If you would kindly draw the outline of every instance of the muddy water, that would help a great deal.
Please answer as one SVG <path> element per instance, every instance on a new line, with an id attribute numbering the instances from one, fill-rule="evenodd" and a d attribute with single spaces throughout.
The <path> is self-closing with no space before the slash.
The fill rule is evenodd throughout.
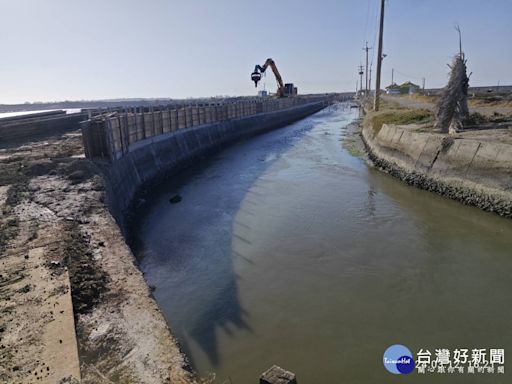
<path id="1" fill-rule="evenodd" d="M 347 135 L 347 124 L 355 118 L 354 112 L 341 105 L 284 128 L 235 145 L 170 180 L 149 196 L 138 223 L 133 228 L 137 235 L 136 251 L 148 282 L 156 287 L 154 295 L 197 373 L 216 372 L 219 383 L 256 383 L 260 373 L 274 363 L 296 372 L 300 383 L 373 383 L 394 382 L 399 379 L 386 371 L 382 364 L 383 351 L 393 343 L 405 344 L 415 353 L 421 348 L 433 351 L 437 348 L 504 348 L 512 352 L 512 222 L 408 186 L 368 166 L 364 159 L 351 156 L 342 144 Z M 511 382 L 505 375 L 480 374 L 476 376 L 439 374 L 422 375 L 414 373 L 406 378 L 410 382 L 477 382 L 500 383 Z M 178 193 L 184 198 L 180 203 L 170 205 L 169 198 Z"/>

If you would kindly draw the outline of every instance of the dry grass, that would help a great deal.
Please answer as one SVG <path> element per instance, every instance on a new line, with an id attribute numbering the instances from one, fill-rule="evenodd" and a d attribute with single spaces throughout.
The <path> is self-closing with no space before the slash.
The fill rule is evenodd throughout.
<path id="1" fill-rule="evenodd" d="M 389 96 L 385 98 L 381 98 L 380 101 L 380 109 L 383 110 L 399 110 L 406 109 L 399 102 L 392 100 L 391 101 Z M 374 102 L 373 98 L 368 98 L 362 101 L 362 102 L 366 111 L 373 111 L 374 103 Z M 391 96 L 394 97 L 401 97 L 399 96 Z M 367 112 L 370 113 L 372 112 Z"/>
<path id="2" fill-rule="evenodd" d="M 423 124 L 432 123 L 434 119 L 434 115 L 431 111 L 423 109 L 398 109 L 394 110 L 386 110 L 378 112 L 371 112 L 365 117 L 364 124 L 367 126 L 371 126 L 376 134 L 378 133 L 384 124 L 395 124 L 399 125 L 416 124 Z"/>
<path id="3" fill-rule="evenodd" d="M 431 95 L 415 94 L 411 94 L 413 95 L 408 95 L 409 98 L 415 100 L 419 102 L 428 103 L 436 105 L 439 99 L 439 95 Z"/>
<path id="4" fill-rule="evenodd" d="M 494 94 L 488 95 L 482 94 L 484 95 L 477 95 L 473 97 L 469 98 L 469 103 L 471 107 L 499 107 L 508 108 L 512 107 L 512 94 Z"/>

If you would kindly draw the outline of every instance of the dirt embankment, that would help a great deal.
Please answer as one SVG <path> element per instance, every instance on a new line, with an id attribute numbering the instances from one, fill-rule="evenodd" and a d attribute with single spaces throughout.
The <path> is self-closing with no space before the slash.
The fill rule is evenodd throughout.
<path id="1" fill-rule="evenodd" d="M 58 139 L 0 151 L 0 282 L 0 382 L 11 383 L 189 383 L 194 381 L 186 362 L 170 332 L 117 226 L 105 207 L 103 181 L 94 166 L 84 158 L 80 132 L 74 132 Z"/>

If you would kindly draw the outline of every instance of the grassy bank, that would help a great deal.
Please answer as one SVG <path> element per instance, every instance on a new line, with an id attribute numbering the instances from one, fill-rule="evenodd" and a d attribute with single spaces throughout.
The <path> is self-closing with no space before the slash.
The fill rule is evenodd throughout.
<path id="1" fill-rule="evenodd" d="M 426 109 L 421 109 L 405 108 L 394 102 L 384 101 L 381 105 L 381 110 L 377 112 L 373 111 L 371 107 L 366 107 L 367 112 L 363 120 L 363 126 L 372 127 L 376 135 L 378 133 L 384 124 L 395 124 L 399 125 L 414 124 L 424 124 L 428 126 L 433 125 L 434 119 L 434 113 Z"/>

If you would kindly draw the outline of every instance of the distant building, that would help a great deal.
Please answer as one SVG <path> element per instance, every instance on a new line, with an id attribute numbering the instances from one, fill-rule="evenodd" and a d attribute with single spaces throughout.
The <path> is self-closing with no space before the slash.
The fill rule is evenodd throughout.
<path id="1" fill-rule="evenodd" d="M 393 83 L 385 88 L 387 94 L 411 94 L 418 93 L 420 90 L 420 86 L 417 85 L 409 81 L 406 82 L 400 85 Z"/>
<path id="2" fill-rule="evenodd" d="M 399 86 L 403 89 L 407 91 L 403 93 L 406 93 L 411 94 L 418 93 L 421 87 L 409 81 L 408 81 Z"/>
<path id="3" fill-rule="evenodd" d="M 401 90 L 400 86 L 395 83 L 393 83 L 391 84 L 385 88 L 386 90 L 386 94 L 401 94 Z"/>
<path id="4" fill-rule="evenodd" d="M 258 91 L 258 96 L 261 97 L 266 97 L 268 96 L 268 92 L 265 90 L 262 90 Z"/>

